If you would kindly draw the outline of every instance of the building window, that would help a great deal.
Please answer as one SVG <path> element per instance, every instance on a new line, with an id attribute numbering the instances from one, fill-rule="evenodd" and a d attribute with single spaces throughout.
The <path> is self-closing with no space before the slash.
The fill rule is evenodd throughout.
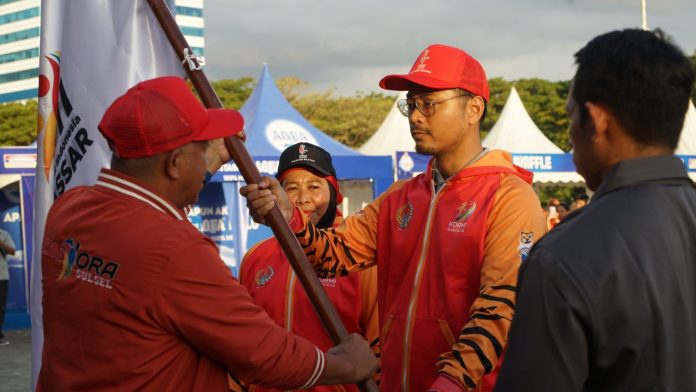
<path id="1" fill-rule="evenodd" d="M 35 78 L 39 76 L 39 68 L 35 69 L 27 70 L 4 74 L 0 74 L 0 83 L 4 83 L 16 81 L 26 79 Z"/>
<path id="2" fill-rule="evenodd" d="M 3 15 L 0 15 L 0 25 L 10 23 L 17 21 L 31 18 L 39 16 L 39 10 L 38 6 L 33 8 L 29 9 L 7 14 Z"/>
<path id="3" fill-rule="evenodd" d="M 181 6 L 176 6 L 176 13 L 177 15 L 181 15 L 197 17 L 203 17 L 203 10 L 198 8 L 187 7 Z"/>
<path id="4" fill-rule="evenodd" d="M 206 56 L 204 54 L 204 48 L 197 47 L 193 47 L 191 48 L 194 54 L 198 56 L 202 57 Z"/>
<path id="5" fill-rule="evenodd" d="M 35 58 L 39 56 L 39 48 L 34 48 L 32 49 L 24 50 L 16 52 L 0 55 L 0 64 L 28 59 Z"/>
<path id="6" fill-rule="evenodd" d="M 0 44 L 4 44 L 6 43 L 18 41 L 39 36 L 39 28 L 38 27 L 6 34 L 0 34 Z"/>
<path id="7" fill-rule="evenodd" d="M 199 28 L 184 26 L 180 26 L 181 30 L 184 35 L 195 36 L 203 37 L 204 35 L 204 30 L 203 28 Z"/>

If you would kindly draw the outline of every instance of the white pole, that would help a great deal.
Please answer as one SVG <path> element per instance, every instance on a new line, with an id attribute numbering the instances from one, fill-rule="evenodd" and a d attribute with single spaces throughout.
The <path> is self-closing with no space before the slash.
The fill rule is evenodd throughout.
<path id="1" fill-rule="evenodd" d="M 642 0 L 642 29 L 647 31 L 648 30 L 647 23 L 646 4 L 646 0 Z"/>

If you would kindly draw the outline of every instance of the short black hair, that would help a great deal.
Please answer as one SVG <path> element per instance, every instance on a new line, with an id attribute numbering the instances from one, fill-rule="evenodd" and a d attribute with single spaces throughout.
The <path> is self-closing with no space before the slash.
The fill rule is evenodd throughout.
<path id="1" fill-rule="evenodd" d="M 575 200 L 580 200 L 589 201 L 589 196 L 587 194 L 583 193 L 582 193 L 575 196 Z"/>
<path id="2" fill-rule="evenodd" d="M 659 29 L 651 32 L 637 29 L 627 29 L 603 34 L 593 39 L 574 55 L 578 66 L 573 85 L 573 97 L 580 108 L 581 122 L 586 122 L 588 114 L 584 103 L 591 102 L 606 106 L 631 138 L 642 145 L 662 145 L 674 150 L 678 143 L 694 80 L 694 67 L 691 62 L 666 34 Z"/>

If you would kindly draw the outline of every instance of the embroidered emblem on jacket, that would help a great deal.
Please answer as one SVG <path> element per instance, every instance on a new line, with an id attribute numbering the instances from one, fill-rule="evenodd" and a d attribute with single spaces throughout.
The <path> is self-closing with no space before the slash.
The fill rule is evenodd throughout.
<path id="1" fill-rule="evenodd" d="M 519 241 L 518 252 L 521 258 L 521 261 L 525 261 L 532 246 L 533 242 L 533 232 L 521 232 Z"/>
<path id="2" fill-rule="evenodd" d="M 405 230 L 408 226 L 413 216 L 414 210 L 412 203 L 408 200 L 407 203 L 397 209 L 395 218 L 396 218 L 397 227 L 401 230 Z"/>
<path id="3" fill-rule="evenodd" d="M 457 208 L 456 213 L 454 220 L 450 221 L 448 225 L 447 231 L 452 232 L 463 232 L 466 228 L 468 219 L 473 215 L 476 209 L 476 203 L 472 201 L 468 201 L 463 203 Z"/>
<path id="4" fill-rule="evenodd" d="M 256 288 L 261 288 L 265 286 L 274 276 L 274 271 L 271 266 L 267 266 L 264 268 L 259 270 L 255 277 Z"/>

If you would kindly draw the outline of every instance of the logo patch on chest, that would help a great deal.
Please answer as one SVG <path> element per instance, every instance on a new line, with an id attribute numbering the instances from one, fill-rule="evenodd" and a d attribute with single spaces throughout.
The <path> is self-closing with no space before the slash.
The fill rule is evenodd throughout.
<path id="1" fill-rule="evenodd" d="M 275 273 L 271 266 L 267 266 L 257 271 L 255 278 L 256 287 L 261 288 L 267 285 L 269 281 L 273 278 Z"/>
<path id="2" fill-rule="evenodd" d="M 448 223 L 447 231 L 459 233 L 464 231 L 467 226 L 467 222 L 474 213 L 477 207 L 476 202 L 472 201 L 468 201 L 463 203 L 456 209 L 455 218 Z"/>
<path id="3" fill-rule="evenodd" d="M 414 213 L 414 208 L 411 202 L 407 200 L 407 203 L 396 210 L 395 217 L 398 230 L 405 230 L 409 225 Z"/>

